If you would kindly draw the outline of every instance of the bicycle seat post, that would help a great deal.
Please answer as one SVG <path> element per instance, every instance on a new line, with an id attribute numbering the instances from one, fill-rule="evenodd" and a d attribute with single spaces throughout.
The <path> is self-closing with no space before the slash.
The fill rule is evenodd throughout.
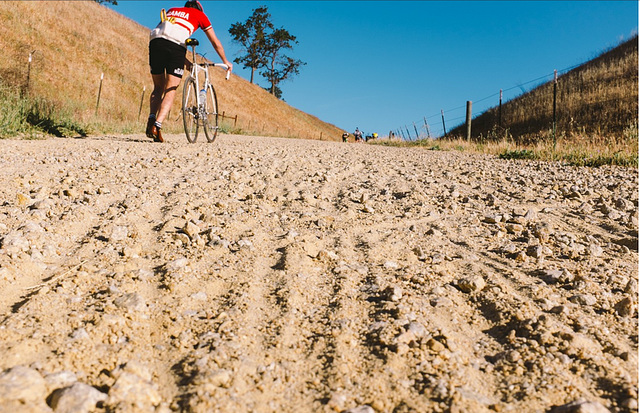
<path id="1" fill-rule="evenodd" d="M 191 46 L 192 47 L 193 63 L 195 66 L 196 62 L 196 56 L 195 47 L 199 44 L 198 40 L 193 38 L 189 38 L 185 42 L 187 46 Z"/>

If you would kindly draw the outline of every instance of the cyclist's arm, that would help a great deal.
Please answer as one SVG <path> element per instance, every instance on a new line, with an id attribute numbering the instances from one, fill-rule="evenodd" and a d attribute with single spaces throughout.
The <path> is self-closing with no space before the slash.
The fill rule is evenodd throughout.
<path id="1" fill-rule="evenodd" d="M 215 50 L 221 58 L 223 63 L 229 67 L 228 71 L 232 70 L 233 65 L 227 60 L 224 49 L 221 43 L 217 37 L 213 29 L 210 27 L 204 31 Z"/>

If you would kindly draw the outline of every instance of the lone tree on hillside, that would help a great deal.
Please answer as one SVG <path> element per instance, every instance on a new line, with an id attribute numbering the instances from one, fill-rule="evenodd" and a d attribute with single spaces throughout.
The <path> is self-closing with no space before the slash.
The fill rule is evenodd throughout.
<path id="1" fill-rule="evenodd" d="M 263 6 L 253 10 L 253 14 L 243 23 L 238 22 L 233 24 L 229 30 L 234 40 L 240 44 L 247 53 L 233 60 L 236 64 L 242 64 L 244 68 L 251 68 L 251 77 L 250 82 L 253 83 L 255 71 L 264 64 L 264 47 L 266 35 L 265 31 L 273 29 L 273 25 L 270 20 L 271 16 L 268 12 L 267 7 Z"/>
<path id="2" fill-rule="evenodd" d="M 298 59 L 294 59 L 281 53 L 283 49 L 292 49 L 294 44 L 297 44 L 296 38 L 283 28 L 272 31 L 267 37 L 265 47 L 265 64 L 262 66 L 266 69 L 260 73 L 263 76 L 271 83 L 270 92 L 280 98 L 282 96 L 276 92 L 280 90 L 278 86 L 280 82 L 295 74 L 299 74 L 299 67 L 306 64 Z"/>
<path id="3" fill-rule="evenodd" d="M 286 49 L 292 49 L 294 44 L 297 44 L 296 37 L 292 35 L 284 28 L 275 29 L 266 5 L 253 9 L 253 13 L 244 23 L 238 22 L 233 24 L 229 30 L 233 40 L 240 44 L 244 50 L 245 54 L 235 59 L 234 63 L 243 64 L 243 68 L 251 68 L 251 84 L 254 79 L 254 74 L 257 69 L 265 69 L 259 73 L 270 82 L 270 87 L 264 89 L 281 99 L 282 92 L 278 85 L 281 81 L 299 73 L 299 68 L 306 63 L 284 55 L 282 51 Z"/>

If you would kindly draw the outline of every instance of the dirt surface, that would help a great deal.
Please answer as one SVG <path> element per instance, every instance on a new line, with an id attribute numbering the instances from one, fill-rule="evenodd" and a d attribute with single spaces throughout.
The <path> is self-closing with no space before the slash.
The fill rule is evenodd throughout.
<path id="1" fill-rule="evenodd" d="M 92 411 L 351 412 L 629 412 L 637 410 L 638 372 L 638 170 L 606 167 L 593 169 L 426 150 L 283 139 L 222 136 L 214 143 L 187 144 L 183 136 L 168 136 L 168 143 L 155 145 L 141 135 L 29 141 L 0 140 L 0 412 Z"/>

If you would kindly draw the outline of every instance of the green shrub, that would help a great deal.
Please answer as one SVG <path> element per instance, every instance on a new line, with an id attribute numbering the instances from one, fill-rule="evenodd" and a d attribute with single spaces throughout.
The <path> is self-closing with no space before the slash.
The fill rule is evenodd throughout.
<path id="1" fill-rule="evenodd" d="M 531 150 L 523 149 L 521 150 L 507 150 L 498 155 L 500 159 L 536 159 L 536 154 Z"/>
<path id="2" fill-rule="evenodd" d="M 36 99 L 29 102 L 26 120 L 28 124 L 46 133 L 59 137 L 78 137 L 76 136 L 86 137 L 87 133 L 84 127 L 73 120 L 69 117 L 57 110 L 53 104 L 43 99 Z"/>
<path id="3" fill-rule="evenodd" d="M 27 132 L 28 128 L 26 121 L 27 106 L 25 101 L 19 98 L 18 93 L 4 86 L 0 85 L 0 137 L 4 138 Z"/>
<path id="4" fill-rule="evenodd" d="M 57 109 L 54 104 L 41 98 L 24 97 L 16 90 L 0 84 L 0 138 L 22 136 L 32 137 L 42 133 L 62 137 L 87 136 L 86 127 L 73 120 L 70 116 Z"/>
<path id="5" fill-rule="evenodd" d="M 616 152 L 616 153 L 604 155 L 595 155 L 597 156 L 582 154 L 569 154 L 564 156 L 563 158 L 568 164 L 576 166 L 599 167 L 605 165 L 615 165 L 627 167 L 638 167 L 638 154 L 630 156 L 621 152 Z"/>

